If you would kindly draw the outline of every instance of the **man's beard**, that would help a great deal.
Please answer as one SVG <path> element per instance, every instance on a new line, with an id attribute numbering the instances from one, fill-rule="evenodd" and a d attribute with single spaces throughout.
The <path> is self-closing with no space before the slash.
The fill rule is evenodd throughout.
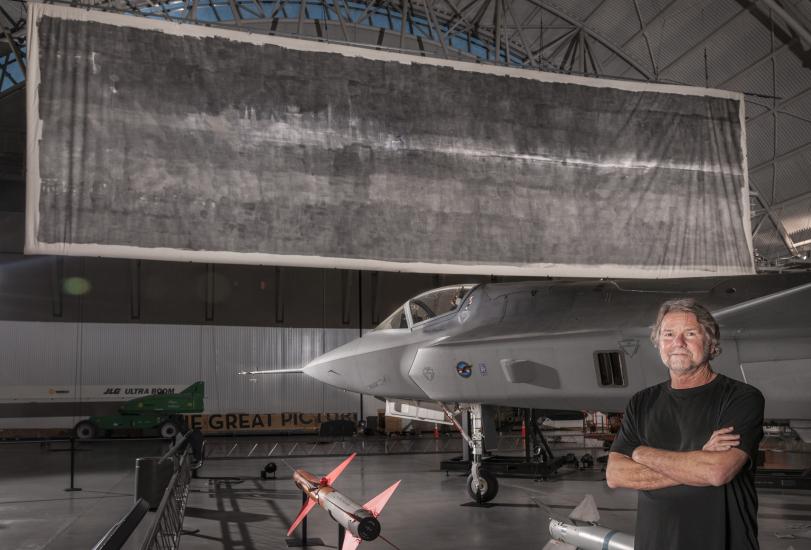
<path id="1" fill-rule="evenodd" d="M 668 360 L 665 364 L 669 371 L 675 374 L 688 374 L 697 371 L 699 368 L 708 363 L 709 359 L 709 354 L 706 349 L 697 363 L 693 361 L 692 355 L 688 354 L 679 354 L 673 361 L 673 356 L 669 356 Z"/>

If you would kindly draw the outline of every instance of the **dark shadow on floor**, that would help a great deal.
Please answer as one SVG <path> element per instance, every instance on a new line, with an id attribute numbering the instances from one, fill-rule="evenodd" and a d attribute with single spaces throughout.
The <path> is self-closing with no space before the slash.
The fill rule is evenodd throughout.
<path id="1" fill-rule="evenodd" d="M 193 507 L 187 507 L 185 514 L 188 517 L 217 521 L 233 523 L 243 523 L 263 521 L 271 517 L 265 514 L 260 514 L 236 511 L 227 511 L 211 510 Z"/>

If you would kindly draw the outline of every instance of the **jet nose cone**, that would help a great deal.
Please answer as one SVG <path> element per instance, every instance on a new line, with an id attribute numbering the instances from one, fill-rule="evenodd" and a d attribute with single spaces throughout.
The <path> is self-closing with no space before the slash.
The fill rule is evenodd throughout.
<path id="1" fill-rule="evenodd" d="M 333 387 L 360 393 L 383 396 L 425 399 L 425 394 L 408 376 L 408 368 L 412 365 L 414 349 L 404 344 L 402 337 L 406 334 L 386 335 L 376 335 L 372 333 L 343 345 L 316 358 L 303 368 L 304 374 Z"/>
<path id="2" fill-rule="evenodd" d="M 321 355 L 309 363 L 303 368 L 303 372 L 307 375 L 320 381 L 336 387 L 357 391 L 354 387 L 351 366 L 352 362 L 352 355 L 358 344 L 356 340 Z"/>

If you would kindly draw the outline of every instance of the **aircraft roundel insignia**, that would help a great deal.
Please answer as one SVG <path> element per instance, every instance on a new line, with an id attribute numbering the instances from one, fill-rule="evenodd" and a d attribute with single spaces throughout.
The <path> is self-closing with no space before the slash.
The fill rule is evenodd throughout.
<path id="1" fill-rule="evenodd" d="M 457 374 L 464 378 L 469 378 L 472 373 L 472 367 L 468 362 L 460 361 L 456 366 Z"/>

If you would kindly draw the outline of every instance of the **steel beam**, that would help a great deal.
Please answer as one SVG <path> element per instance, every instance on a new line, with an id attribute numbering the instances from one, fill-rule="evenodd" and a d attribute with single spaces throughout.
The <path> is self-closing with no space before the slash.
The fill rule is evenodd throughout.
<path id="1" fill-rule="evenodd" d="M 615 54 L 647 80 L 652 80 L 651 74 L 637 62 L 626 54 L 617 46 L 607 39 L 587 27 L 581 22 L 540 0 L 526 0 L 530 3 L 541 7 L 546 11 L 582 30 L 588 34 L 593 40 L 600 43 Z"/>
<path id="2" fill-rule="evenodd" d="M 510 17 L 517 28 L 517 32 L 519 40 L 524 51 L 527 59 L 531 67 L 532 66 L 533 58 L 532 54 L 528 46 L 524 36 L 523 27 L 518 22 L 510 8 L 510 2 L 505 3 L 505 11 L 507 16 Z M 540 69 L 540 60 L 537 65 Z"/>
<path id="3" fill-rule="evenodd" d="M 408 16 L 409 0 L 400 0 L 401 25 L 400 40 L 400 44 L 399 44 L 401 51 L 404 47 L 405 38 Z"/>
<path id="4" fill-rule="evenodd" d="M 299 2 L 299 10 L 297 24 L 297 35 L 301 35 L 303 31 L 303 23 L 305 18 L 306 12 L 306 8 L 307 4 L 305 0 Z"/>
<path id="5" fill-rule="evenodd" d="M 449 58 L 449 53 L 446 46 L 446 38 L 443 34 L 434 14 L 432 6 L 433 6 L 433 0 L 432 0 L 430 8 L 428 4 L 428 0 L 422 0 L 423 5 L 429 25 L 429 29 L 433 26 L 437 34 L 438 40 L 443 52 L 445 58 Z"/>
<path id="6" fill-rule="evenodd" d="M 806 191 L 789 199 L 776 203 L 772 204 L 771 209 L 778 210 L 796 203 L 801 202 L 807 200 L 811 200 L 811 191 Z"/>
<path id="7" fill-rule="evenodd" d="M 789 252 L 793 255 L 797 255 L 797 249 L 782 222 L 769 205 L 762 198 L 762 194 L 755 183 L 750 178 L 749 183 L 750 187 L 755 190 L 757 199 L 760 203 L 766 212 L 766 215 L 769 217 Z"/>
<path id="8" fill-rule="evenodd" d="M 776 156 L 772 159 L 759 164 L 750 168 L 749 173 L 754 173 L 769 167 L 782 160 L 785 160 L 811 149 L 811 142 L 809 142 Z"/>
<path id="9" fill-rule="evenodd" d="M 7 28 L 3 27 L 3 33 L 20 67 L 24 77 L 25 77 L 26 73 L 26 67 L 24 59 L 11 34 Z"/>
<path id="10" fill-rule="evenodd" d="M 761 0 L 765 5 L 769 7 L 771 11 L 779 17 L 811 48 L 811 32 L 801 23 L 774 0 Z"/>
<path id="11" fill-rule="evenodd" d="M 715 29 L 685 51 L 680 55 L 665 66 L 660 69 L 659 74 L 664 74 L 669 69 L 688 55 L 705 45 L 706 42 L 727 26 L 729 25 L 742 15 L 749 12 L 745 9 L 741 9 L 722 23 L 719 27 Z"/>
<path id="12" fill-rule="evenodd" d="M 655 61 L 650 42 L 647 31 L 646 23 L 643 20 L 638 0 L 633 0 L 635 9 L 645 42 L 654 75 L 655 80 L 658 80 L 658 71 L 656 61 Z"/>
<path id="13" fill-rule="evenodd" d="M 347 29 L 342 16 L 339 6 L 333 1 L 332 4 L 332 10 L 335 14 L 340 26 L 344 40 L 348 41 L 349 39 Z M 324 0 L 325 8 L 326 11 L 326 0 Z"/>

